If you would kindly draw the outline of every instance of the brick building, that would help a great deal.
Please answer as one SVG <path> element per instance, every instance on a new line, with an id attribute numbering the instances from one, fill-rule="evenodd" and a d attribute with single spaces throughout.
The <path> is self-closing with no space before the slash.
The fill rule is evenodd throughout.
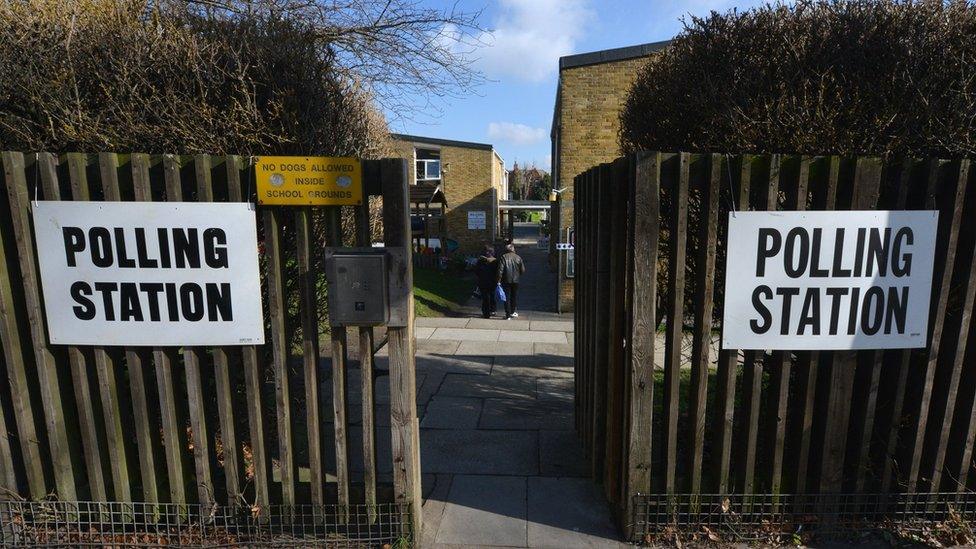
<path id="1" fill-rule="evenodd" d="M 559 196 L 559 208 L 553 212 L 553 226 L 559 228 L 559 238 L 553 238 L 551 252 L 555 258 L 555 241 L 565 241 L 568 228 L 573 226 L 573 185 L 574 177 L 592 166 L 612 160 L 620 155 L 618 135 L 620 112 L 639 69 L 655 53 L 667 45 L 667 41 L 566 56 L 559 59 L 559 77 L 551 130 L 553 183 L 555 189 L 566 188 Z M 558 310 L 565 313 L 573 310 L 573 280 L 568 270 L 567 252 L 558 252 L 559 278 Z"/>
<path id="2" fill-rule="evenodd" d="M 507 176 L 503 160 L 491 144 L 476 143 L 391 133 L 396 156 L 411 160 L 409 178 L 411 184 L 435 185 L 440 187 L 446 199 L 446 237 L 458 242 L 460 252 L 471 253 L 478 251 L 485 241 L 494 241 L 499 233 L 498 202 L 507 198 Z"/>

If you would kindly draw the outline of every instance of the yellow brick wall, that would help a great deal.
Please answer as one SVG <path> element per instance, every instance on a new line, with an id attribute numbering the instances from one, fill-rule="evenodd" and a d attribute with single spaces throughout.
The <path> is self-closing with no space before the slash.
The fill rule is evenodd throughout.
<path id="1" fill-rule="evenodd" d="M 560 70 L 559 89 L 560 105 L 555 119 L 558 126 L 559 138 L 556 153 L 559 170 L 557 188 L 568 187 L 561 195 L 561 208 L 559 217 L 560 239 L 565 238 L 565 229 L 573 224 L 573 178 L 590 167 L 616 159 L 620 154 L 618 137 L 620 113 L 638 70 L 650 59 L 648 56 Z M 561 311 L 566 312 L 573 310 L 573 280 L 565 277 L 565 260 L 561 255 L 559 299 Z"/>
<path id="2" fill-rule="evenodd" d="M 448 238 L 458 240 L 461 252 L 472 253 L 479 251 L 484 243 L 491 240 L 497 215 L 493 208 L 491 189 L 495 188 L 499 199 L 503 198 L 501 194 L 504 177 L 504 164 L 492 150 L 444 145 L 426 145 L 422 142 L 412 142 L 398 140 L 393 144 L 397 155 L 409 160 L 409 180 L 412 184 L 415 179 L 414 147 L 428 147 L 440 150 L 442 186 L 448 204 L 447 213 L 447 228 Z M 484 211 L 487 217 L 485 230 L 468 230 L 468 211 Z"/>

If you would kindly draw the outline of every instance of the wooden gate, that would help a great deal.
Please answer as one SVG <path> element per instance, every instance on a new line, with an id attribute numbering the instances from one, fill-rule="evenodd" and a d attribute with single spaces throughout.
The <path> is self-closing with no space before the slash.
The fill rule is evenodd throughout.
<path id="1" fill-rule="evenodd" d="M 389 408 L 376 402 L 373 328 L 359 328 L 359 386 L 349 387 L 346 329 L 331 329 L 331 383 L 320 363 L 319 330 L 323 285 L 319 267 L 323 244 L 369 246 L 378 235 L 370 235 L 369 204 L 357 207 L 344 228 L 341 208 L 258 208 L 268 344 L 261 346 L 170 348 L 65 347 L 48 345 L 30 215 L 31 200 L 176 201 L 253 201 L 253 166 L 242 156 L 189 156 L 101 153 L 97 155 L 3 152 L 4 190 L 0 195 L 0 338 L 3 349 L 3 379 L 0 386 L 0 485 L 10 499 L 170 504 L 186 522 L 196 508 L 202 516 L 246 517 L 258 524 L 274 522 L 283 534 L 291 532 L 282 525 L 310 510 L 316 524 L 346 525 L 344 534 L 370 532 L 371 525 L 385 523 L 384 537 L 398 538 L 420 533 L 420 484 L 412 326 L 388 329 Z M 410 249 L 409 203 L 405 160 L 363 160 L 364 184 L 368 195 L 383 197 L 383 243 Z M 97 508 L 101 515 L 139 508 L 154 510 L 144 521 L 160 520 L 162 505 Z M 405 287 L 412 288 L 412 269 L 408 260 L 399 274 Z M 388 414 L 390 429 L 378 430 L 378 414 Z M 80 522 L 78 507 L 60 509 Z M 377 447 L 391 448 L 389 455 L 377 457 Z M 331 395 L 319 395 L 322 385 L 331 386 Z M 378 470 L 392 471 L 392 479 L 383 479 Z M 11 506 L 0 522 L 13 520 Z M 353 439 L 349 424 L 360 423 Z"/>
<path id="2" fill-rule="evenodd" d="M 971 338 L 976 279 L 973 173 L 968 160 L 847 158 L 833 156 L 735 155 L 642 152 L 591 169 L 575 178 L 575 216 L 577 228 L 576 331 L 577 426 L 592 463 L 592 470 L 631 535 L 641 520 L 647 521 L 646 496 L 662 495 L 661 522 L 672 521 L 685 510 L 702 508 L 707 493 L 725 510 L 729 495 L 770 494 L 768 512 L 782 512 L 787 494 L 840 494 L 881 495 L 947 492 L 959 494 L 973 487 L 973 447 L 976 425 L 976 337 Z M 734 210 L 940 210 L 927 349 L 912 350 L 808 352 L 717 350 L 721 321 L 727 219 Z"/>

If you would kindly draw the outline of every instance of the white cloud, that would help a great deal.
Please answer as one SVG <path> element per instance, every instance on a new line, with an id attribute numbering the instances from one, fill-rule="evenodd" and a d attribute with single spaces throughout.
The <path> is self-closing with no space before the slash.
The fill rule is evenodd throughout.
<path id="1" fill-rule="evenodd" d="M 490 139 L 507 142 L 517 145 L 531 145 L 540 142 L 548 137 L 548 132 L 543 128 L 535 128 L 522 124 L 507 122 L 491 122 L 488 126 L 488 135 Z"/>
<path id="2" fill-rule="evenodd" d="M 558 70 L 558 58 L 575 52 L 576 41 L 582 36 L 586 21 L 595 16 L 587 6 L 587 0 L 500 0 L 499 15 L 494 24 L 494 31 L 483 33 L 478 40 L 486 45 L 474 52 L 473 57 L 477 57 L 475 65 L 486 73 L 489 77 L 512 76 L 528 81 L 537 82 L 544 80 Z"/>

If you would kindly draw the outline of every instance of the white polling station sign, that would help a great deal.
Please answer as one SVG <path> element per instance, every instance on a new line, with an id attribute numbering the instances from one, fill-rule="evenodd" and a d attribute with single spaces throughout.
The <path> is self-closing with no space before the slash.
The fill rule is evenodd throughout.
<path id="1" fill-rule="evenodd" d="M 723 349 L 814 350 L 925 348 L 938 218 L 938 211 L 818 211 L 814 212 L 735 212 L 729 219 L 722 344 Z"/>
<path id="2" fill-rule="evenodd" d="M 250 204 L 241 203 L 98 202 L 42 201 L 33 203 L 33 216 L 47 325 L 51 344 L 85 345 L 174 346 L 263 344 L 264 339 L 255 214 Z"/>

